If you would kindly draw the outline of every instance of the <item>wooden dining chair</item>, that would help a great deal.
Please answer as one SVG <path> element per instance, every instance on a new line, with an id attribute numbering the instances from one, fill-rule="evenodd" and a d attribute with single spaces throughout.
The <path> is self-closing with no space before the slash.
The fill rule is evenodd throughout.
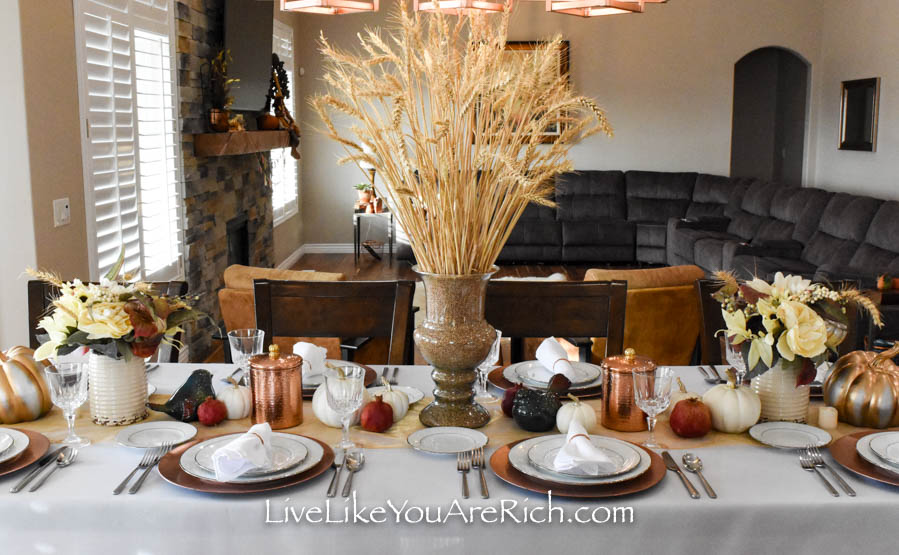
<path id="1" fill-rule="evenodd" d="M 590 361 L 590 342 L 584 343 L 583 338 L 606 337 L 606 356 L 623 353 L 623 345 L 627 284 L 623 281 L 578 282 L 516 281 L 491 281 L 487 287 L 485 312 L 486 320 L 506 337 L 511 338 L 510 362 L 524 361 L 524 339 L 549 337 L 572 338 L 579 347 L 581 360 Z"/>
<path id="2" fill-rule="evenodd" d="M 413 364 L 412 332 L 413 324 L 412 302 L 415 285 L 413 281 L 360 281 L 346 282 L 276 281 L 277 280 L 254 280 L 256 327 L 265 332 L 265 350 L 274 336 L 359 338 L 364 337 L 388 337 L 389 343 L 386 364 Z"/>
<path id="3" fill-rule="evenodd" d="M 40 345 L 37 328 L 38 323 L 47 313 L 53 300 L 58 294 L 58 288 L 51 284 L 37 280 L 30 280 L 27 285 L 28 303 L 28 328 L 30 348 L 35 349 Z M 171 281 L 167 282 L 150 282 L 155 294 L 170 296 L 185 296 L 188 291 L 188 283 L 183 281 Z M 160 345 L 157 360 L 161 362 L 179 362 L 179 349 L 169 345 Z M 174 336 L 175 343 L 179 344 L 182 340 L 182 332 Z"/>

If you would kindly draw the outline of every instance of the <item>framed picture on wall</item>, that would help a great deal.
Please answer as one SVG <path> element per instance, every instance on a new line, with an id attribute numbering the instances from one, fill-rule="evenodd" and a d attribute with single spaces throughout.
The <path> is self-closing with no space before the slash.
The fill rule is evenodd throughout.
<path id="1" fill-rule="evenodd" d="M 839 149 L 874 152 L 876 147 L 878 119 L 880 78 L 875 78 L 842 81 L 841 94 L 841 112 Z"/>
<path id="2" fill-rule="evenodd" d="M 547 43 L 540 41 L 507 41 L 505 48 L 505 58 L 510 60 L 515 56 L 522 56 L 534 51 L 541 45 Z M 560 45 L 558 56 L 558 67 L 559 75 L 565 77 L 567 82 L 569 74 L 569 52 L 570 46 L 568 41 L 562 41 Z M 547 128 L 541 136 L 541 143 L 551 143 L 557 140 L 561 133 L 561 129 L 558 123 Z"/>

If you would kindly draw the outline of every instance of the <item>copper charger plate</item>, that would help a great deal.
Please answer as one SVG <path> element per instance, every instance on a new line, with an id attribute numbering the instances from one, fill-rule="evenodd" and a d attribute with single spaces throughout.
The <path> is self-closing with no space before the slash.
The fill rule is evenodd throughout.
<path id="1" fill-rule="evenodd" d="M 186 443 L 171 451 L 161 459 L 158 465 L 159 474 L 168 482 L 183 488 L 207 493 L 226 494 L 245 494 L 269 491 L 292 486 L 314 479 L 330 468 L 334 458 L 334 452 L 328 445 L 314 438 L 302 436 L 317 442 L 323 447 L 324 451 L 321 461 L 311 468 L 296 475 L 272 481 L 242 484 L 232 483 L 227 483 L 201 479 L 186 473 L 180 466 L 181 455 L 189 448 L 199 442 L 214 438 L 219 436 L 212 436 L 201 440 L 197 440 Z"/>
<path id="2" fill-rule="evenodd" d="M 29 437 L 29 445 L 25 450 L 13 459 L 0 464 L 0 477 L 12 473 L 28 466 L 37 461 L 47 453 L 50 446 L 50 442 L 48 438 L 42 434 L 34 431 L 24 429 L 14 428 L 16 430 L 23 433 Z"/>
<path id="3" fill-rule="evenodd" d="M 496 475 L 509 484 L 534 492 L 545 494 L 551 491 L 555 496 L 578 498 L 596 498 L 617 497 L 641 492 L 653 487 L 663 479 L 667 470 L 661 457 L 652 451 L 633 444 L 649 453 L 652 463 L 645 473 L 633 479 L 623 482 L 600 485 L 578 486 L 554 483 L 533 478 L 522 473 L 513 467 L 509 461 L 509 451 L 523 439 L 503 446 L 496 450 L 490 458 L 490 465 Z"/>
<path id="4" fill-rule="evenodd" d="M 367 387 L 374 383 L 378 376 L 377 372 L 373 369 L 366 365 L 358 363 L 352 363 L 358 365 L 365 369 L 364 383 L 364 387 L 368 388 Z M 305 400 L 312 400 L 315 390 L 315 389 L 308 390 L 304 389 L 301 397 Z"/>
<path id="5" fill-rule="evenodd" d="M 880 431 L 880 430 L 858 432 L 844 436 L 832 443 L 829 447 L 830 453 L 837 462 L 845 468 L 856 474 L 890 485 L 899 486 L 899 476 L 889 474 L 868 462 L 858 455 L 856 448 L 857 441 L 867 435 Z"/>
<path id="6" fill-rule="evenodd" d="M 508 365 L 493 369 L 488 375 L 487 379 L 489 383 L 504 391 L 517 385 L 506 379 L 502 372 Z M 566 392 L 576 396 L 580 399 L 587 399 L 598 398 L 602 396 L 602 385 L 580 389 L 574 388 L 570 389 Z"/>

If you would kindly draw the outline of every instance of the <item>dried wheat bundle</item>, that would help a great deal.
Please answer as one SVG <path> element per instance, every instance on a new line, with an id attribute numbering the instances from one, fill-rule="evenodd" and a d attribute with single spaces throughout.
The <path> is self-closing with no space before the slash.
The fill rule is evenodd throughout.
<path id="1" fill-rule="evenodd" d="M 560 37 L 553 38 L 526 55 L 504 56 L 510 13 L 510 4 L 502 15 L 490 17 L 479 14 L 449 16 L 442 13 L 411 14 L 401 1 L 391 31 L 383 35 L 379 29 L 367 29 L 358 35 L 362 47 L 353 53 L 336 48 L 322 35 L 320 49 L 325 58 L 326 93 L 310 100 L 325 125 L 322 132 L 345 147 L 347 154 L 340 163 L 372 164 L 383 180 L 382 192 L 409 238 L 422 271 L 444 274 L 473 274 L 488 272 L 528 202 L 547 204 L 555 175 L 573 169 L 567 156 L 572 143 L 598 132 L 612 133 L 604 113 L 591 99 L 573 94 L 566 75 L 559 76 Z M 541 133 L 553 127 L 560 129 L 556 142 L 541 146 Z"/>

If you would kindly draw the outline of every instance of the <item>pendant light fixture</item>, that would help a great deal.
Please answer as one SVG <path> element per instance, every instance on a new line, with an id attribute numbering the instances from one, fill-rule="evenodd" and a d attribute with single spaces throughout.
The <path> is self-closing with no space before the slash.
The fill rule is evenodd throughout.
<path id="1" fill-rule="evenodd" d="M 461 12 L 479 11 L 487 13 L 502 12 L 505 4 L 501 1 L 479 0 L 414 0 L 413 5 L 415 11 L 430 12 L 441 11 L 445 13 L 457 14 Z"/>
<path id="2" fill-rule="evenodd" d="M 583 17 L 593 17 L 633 13 L 642 13 L 644 10 L 644 0 L 546 0 L 546 11 L 561 13 Z"/>
<path id="3" fill-rule="evenodd" d="M 335 15 L 357 13 L 377 12 L 379 8 L 379 0 L 281 0 L 281 11 Z"/>

